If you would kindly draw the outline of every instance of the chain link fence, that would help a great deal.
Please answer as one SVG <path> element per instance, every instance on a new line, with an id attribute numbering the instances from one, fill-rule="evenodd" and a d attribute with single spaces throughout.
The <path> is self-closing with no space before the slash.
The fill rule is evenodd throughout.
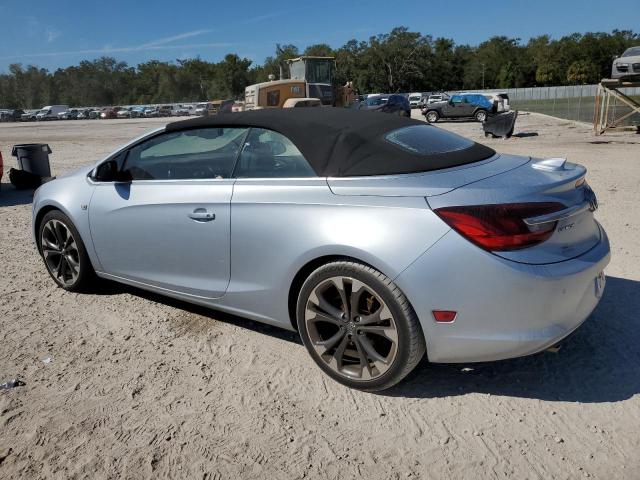
<path id="1" fill-rule="evenodd" d="M 506 91 L 510 98 L 511 107 L 518 110 L 536 112 L 570 120 L 592 123 L 595 105 L 595 99 L 598 85 L 582 85 L 576 86 L 539 87 L 517 88 L 502 90 L 485 90 L 488 91 Z M 630 107 L 613 99 L 609 107 L 609 114 L 611 118 L 619 117 L 631 111 Z M 625 94 L 640 102 L 640 87 L 618 89 Z M 640 125 L 640 114 L 635 114 L 625 121 L 625 125 Z"/>

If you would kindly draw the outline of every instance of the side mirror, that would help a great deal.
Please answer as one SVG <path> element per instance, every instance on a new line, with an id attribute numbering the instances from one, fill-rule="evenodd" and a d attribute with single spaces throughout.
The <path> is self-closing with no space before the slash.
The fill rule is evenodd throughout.
<path id="1" fill-rule="evenodd" d="M 101 164 L 96 168 L 92 179 L 99 182 L 132 182 L 132 177 L 129 171 L 119 171 L 117 160 L 110 160 Z"/>

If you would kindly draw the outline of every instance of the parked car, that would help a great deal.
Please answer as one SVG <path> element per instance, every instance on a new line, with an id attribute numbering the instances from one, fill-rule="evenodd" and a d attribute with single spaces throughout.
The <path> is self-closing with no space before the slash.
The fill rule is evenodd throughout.
<path id="1" fill-rule="evenodd" d="M 440 93 L 438 94 L 430 94 L 427 99 L 427 104 L 429 104 L 448 100 L 450 96 L 444 93 Z"/>
<path id="2" fill-rule="evenodd" d="M 130 109 L 130 117 L 133 118 L 137 118 L 144 117 L 144 113 L 145 107 L 139 106 L 135 106 Z"/>
<path id="3" fill-rule="evenodd" d="M 101 110 L 97 109 L 91 109 L 89 112 L 89 118 L 92 119 L 100 119 L 101 115 Z"/>
<path id="4" fill-rule="evenodd" d="M 611 79 L 636 79 L 640 77 L 640 46 L 636 46 L 628 49 L 619 57 L 614 60 L 612 67 Z"/>
<path id="5" fill-rule="evenodd" d="M 481 94 L 464 94 L 451 95 L 450 99 L 438 102 L 430 103 L 421 111 L 429 123 L 436 123 L 440 118 L 453 119 L 474 119 L 480 122 L 484 121 L 492 110 L 494 104 Z"/>
<path id="6" fill-rule="evenodd" d="M 157 107 L 146 107 L 144 110 L 144 117 L 148 118 L 152 118 L 160 116 L 159 115 L 159 111 Z"/>
<path id="7" fill-rule="evenodd" d="M 225 99 L 223 100 L 215 100 L 211 102 L 215 110 L 215 114 L 222 113 L 232 113 L 232 108 L 235 103 L 234 99 Z"/>
<path id="8" fill-rule="evenodd" d="M 117 111 L 116 116 L 118 118 L 131 118 L 131 108 L 129 107 L 122 107 Z"/>
<path id="9" fill-rule="evenodd" d="M 69 109 L 58 113 L 58 119 L 63 120 L 73 120 L 77 119 L 79 113 L 79 109 Z"/>
<path id="10" fill-rule="evenodd" d="M 191 114 L 194 109 L 195 108 L 191 105 L 177 105 L 172 109 L 171 116 L 188 116 Z"/>
<path id="11" fill-rule="evenodd" d="M 194 114 L 198 116 L 208 116 L 213 110 L 213 105 L 207 102 L 203 103 L 201 103 L 197 104 L 195 110 L 194 109 Z"/>
<path id="12" fill-rule="evenodd" d="M 5 122 L 15 122 L 20 121 L 22 117 L 25 113 L 23 109 L 9 109 L 1 112 L 0 115 L 0 121 Z"/>
<path id="13" fill-rule="evenodd" d="M 95 275 L 298 332 L 308 352 L 320 368 L 333 379 L 351 387 L 372 391 L 390 388 L 408 374 L 426 353 L 429 362 L 483 362 L 527 355 L 544 350 L 571 334 L 589 316 L 602 297 L 610 249 L 605 231 L 593 217 L 598 201 L 585 180 L 586 168 L 560 159 L 543 159 L 503 154 L 453 133 L 413 119 L 338 108 L 293 108 L 196 118 L 170 123 L 118 149 L 105 159 L 39 187 L 33 198 L 33 234 L 44 264 L 56 285 L 72 292 L 90 289 Z"/>
<path id="14" fill-rule="evenodd" d="M 509 97 L 507 92 L 499 92 L 495 93 L 482 93 L 493 105 L 492 113 L 501 113 L 510 111 L 510 102 Z"/>
<path id="15" fill-rule="evenodd" d="M 35 121 L 37 113 L 41 110 L 30 110 L 21 115 L 20 121 L 22 122 L 26 122 Z"/>
<path id="16" fill-rule="evenodd" d="M 50 106 L 46 106 L 36 113 L 35 119 L 38 121 L 55 120 L 59 120 L 58 114 L 66 111 L 69 109 L 68 105 L 54 105 Z"/>
<path id="17" fill-rule="evenodd" d="M 80 109 L 76 118 L 76 119 L 81 120 L 89 119 L 90 118 L 90 114 L 92 110 L 93 109 L 86 108 L 84 109 Z"/>
<path id="18" fill-rule="evenodd" d="M 104 107 L 100 112 L 100 119 L 113 119 L 117 118 L 117 114 L 119 110 L 120 112 L 120 107 Z"/>
<path id="19" fill-rule="evenodd" d="M 389 96 L 386 103 L 379 107 L 378 110 L 383 113 L 388 113 L 407 117 L 411 117 L 411 107 L 409 101 L 408 96 L 402 95 L 398 95 L 394 94 Z"/>
<path id="20" fill-rule="evenodd" d="M 389 95 L 385 94 L 373 94 L 367 96 L 365 100 L 359 104 L 358 109 L 363 110 L 374 110 L 378 108 L 388 101 Z"/>
<path id="21" fill-rule="evenodd" d="M 161 117 L 167 117 L 171 116 L 172 110 L 172 106 L 170 105 L 163 105 L 158 108 L 158 116 Z"/>
<path id="22" fill-rule="evenodd" d="M 423 94 L 419 92 L 415 92 L 417 93 L 411 93 L 409 96 L 409 101 L 411 108 L 418 108 L 422 102 L 423 100 Z"/>

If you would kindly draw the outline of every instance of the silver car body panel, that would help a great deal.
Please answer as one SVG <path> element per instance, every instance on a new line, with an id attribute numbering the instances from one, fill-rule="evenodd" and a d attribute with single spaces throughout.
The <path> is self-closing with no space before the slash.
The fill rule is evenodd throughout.
<path id="1" fill-rule="evenodd" d="M 427 343 L 427 355 L 431 361 L 462 362 L 492 360 L 533 353 L 561 339 L 584 320 L 599 301 L 593 286 L 596 278 L 609 261 L 609 245 L 605 232 L 596 224 L 591 211 L 581 212 L 584 228 L 559 232 L 541 246 L 498 255 L 479 249 L 447 226 L 432 210 L 440 206 L 519 201 L 561 201 L 569 207 L 578 203 L 582 191 L 574 183 L 586 174 L 582 167 L 570 165 L 558 172 L 536 169 L 531 158 L 497 155 L 488 160 L 456 168 L 420 174 L 353 178 L 256 179 L 145 181 L 96 183 L 88 177 L 94 165 L 47 183 L 37 190 L 33 205 L 34 224 L 46 209 L 58 208 L 72 219 L 82 238 L 97 275 L 165 295 L 293 330 L 289 309 L 289 296 L 293 280 L 304 267 L 325 258 L 348 257 L 370 265 L 395 281 L 417 312 Z M 447 308 L 459 312 L 453 324 L 436 324 L 430 311 Z M 199 208 L 216 216 L 210 222 L 189 216 Z M 162 132 L 159 128 L 116 150 L 108 159 L 134 143 Z M 582 244 L 569 255 L 562 255 L 562 244 Z"/>
<path id="2" fill-rule="evenodd" d="M 489 159 L 479 162 L 458 167 L 432 171 L 424 173 L 387 176 L 351 177 L 329 178 L 328 183 L 333 193 L 340 195 L 408 196 L 430 197 L 450 192 L 465 185 L 512 170 L 528 162 L 530 158 L 510 155 L 495 155 Z"/>
<path id="3" fill-rule="evenodd" d="M 420 320 L 426 341 L 428 359 L 433 362 L 491 361 L 531 354 L 541 351 L 558 342 L 572 332 L 588 317 L 599 301 L 599 294 L 596 284 L 598 275 L 610 261 L 610 246 L 606 235 L 602 229 L 601 238 L 595 247 L 577 259 L 546 265 L 529 265 L 506 260 L 476 247 L 452 230 L 398 277 L 394 281 L 410 300 Z M 451 323 L 436 323 L 432 315 L 433 310 L 457 310 L 455 321 Z M 444 278 L 456 280 L 443 282 Z"/>

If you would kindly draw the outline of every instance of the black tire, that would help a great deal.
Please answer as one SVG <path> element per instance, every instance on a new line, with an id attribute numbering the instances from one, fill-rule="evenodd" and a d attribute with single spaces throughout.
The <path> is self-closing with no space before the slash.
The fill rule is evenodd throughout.
<path id="1" fill-rule="evenodd" d="M 432 111 L 428 111 L 425 115 L 425 118 L 428 123 L 435 123 L 439 120 L 440 116 L 438 112 L 434 110 L 430 110 Z"/>
<path id="2" fill-rule="evenodd" d="M 296 312 L 298 329 L 304 344 L 312 358 L 321 369 L 334 380 L 349 387 L 365 391 L 379 391 L 387 389 L 398 383 L 415 368 L 424 354 L 426 349 L 424 336 L 418 319 L 407 298 L 388 277 L 371 267 L 352 261 L 336 261 L 324 265 L 315 270 L 305 281 L 299 293 Z M 363 380 L 348 377 L 332 368 L 316 350 L 308 330 L 305 315 L 311 297 L 324 282 L 337 277 L 342 277 L 360 282 L 365 285 L 367 292 L 372 292 L 382 300 L 392 315 L 392 324 L 395 328 L 394 333 L 397 339 L 395 346 L 393 360 L 385 366 L 387 370 L 374 378 Z M 365 353 L 367 367 L 371 373 L 374 361 Z M 348 343 L 354 349 L 358 349 L 354 344 Z M 352 331 L 354 339 L 357 333 Z"/>
<path id="3" fill-rule="evenodd" d="M 488 115 L 487 111 L 482 109 L 480 109 L 476 111 L 474 115 L 475 120 L 482 123 L 484 121 L 485 121 Z"/>
<path id="4" fill-rule="evenodd" d="M 82 292 L 91 291 L 95 284 L 96 276 L 87 253 L 81 237 L 74 224 L 65 214 L 58 210 L 52 210 L 44 215 L 38 226 L 37 245 L 44 262 L 47 270 L 58 286 L 66 290 L 74 292 Z M 59 222 L 65 226 L 73 238 L 77 249 L 77 256 L 78 270 L 77 277 L 68 283 L 63 282 L 53 271 L 45 259 L 42 242 L 45 226 L 53 220 Z"/>

